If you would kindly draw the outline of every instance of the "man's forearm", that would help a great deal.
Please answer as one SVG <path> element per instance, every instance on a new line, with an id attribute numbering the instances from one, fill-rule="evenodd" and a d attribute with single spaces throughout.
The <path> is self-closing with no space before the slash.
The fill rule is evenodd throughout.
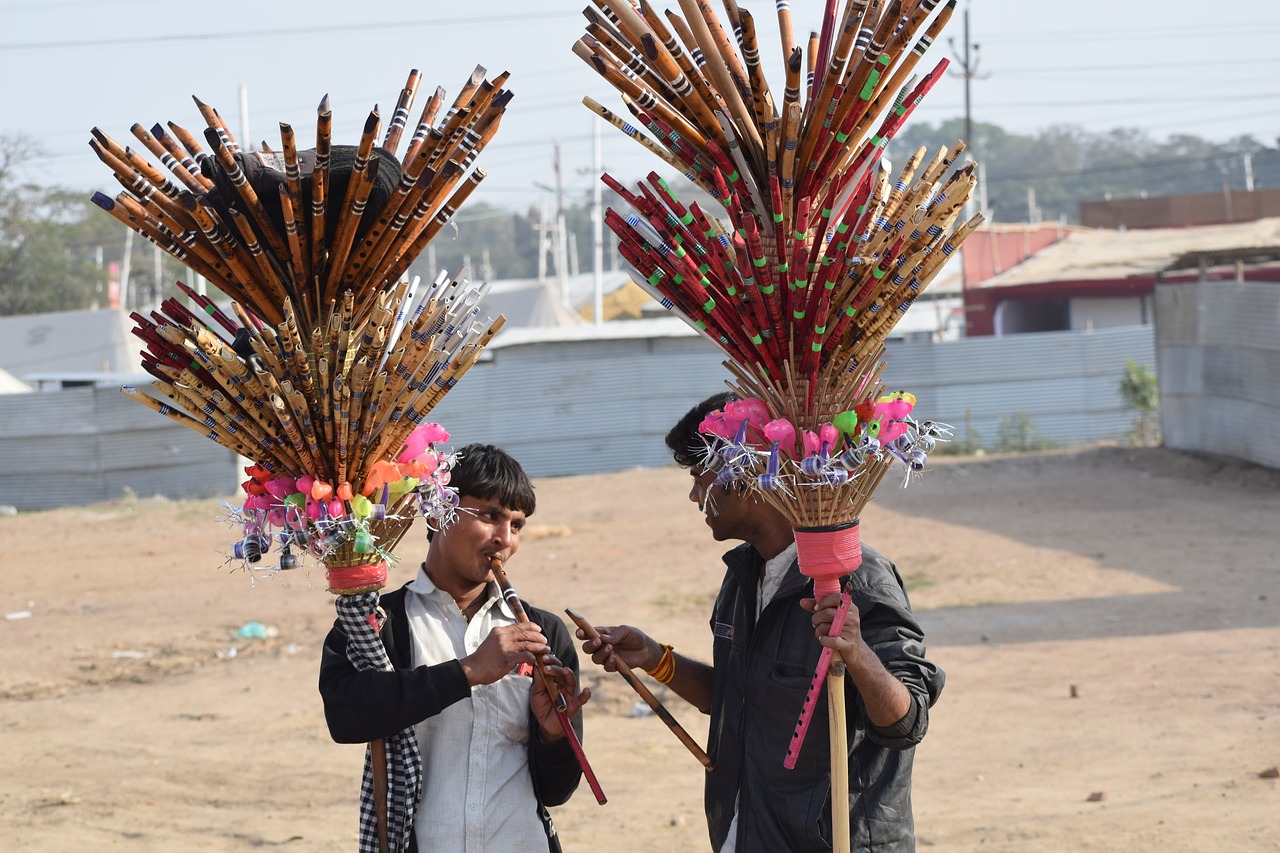
<path id="1" fill-rule="evenodd" d="M 864 642 L 857 651 L 851 654 L 847 652 L 841 654 L 846 660 L 847 674 L 853 681 L 861 696 L 870 722 L 880 728 L 890 727 L 905 717 L 912 707 L 912 697 L 904 684 L 887 670 L 877 655 Z"/>
<path id="2" fill-rule="evenodd" d="M 666 685 L 685 700 L 696 707 L 705 714 L 710 713 L 713 695 L 713 667 L 675 653 L 675 669 L 671 679 Z"/>

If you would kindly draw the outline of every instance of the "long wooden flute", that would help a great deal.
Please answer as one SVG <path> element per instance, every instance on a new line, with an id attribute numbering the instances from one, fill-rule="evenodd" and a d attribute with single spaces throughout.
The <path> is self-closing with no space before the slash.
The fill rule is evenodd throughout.
<path id="1" fill-rule="evenodd" d="M 604 805 L 607 799 L 586 757 L 581 743 L 573 726 L 567 710 L 567 702 L 558 689 L 553 678 L 548 674 L 540 658 L 535 656 L 536 667 L 546 686 L 553 701 L 558 719 L 587 781 L 599 804 Z M 508 605 L 520 623 L 530 623 L 530 620 L 504 569 L 502 559 L 494 555 L 490 560 L 490 566 L 494 576 Z"/>
<path id="2" fill-rule="evenodd" d="M 617 671 L 655 713 L 709 772 L 715 769 L 714 762 L 681 725 L 670 712 L 637 677 L 626 662 L 615 656 Z M 567 607 L 565 611 L 589 639 L 599 639 L 600 635 L 585 618 Z"/>

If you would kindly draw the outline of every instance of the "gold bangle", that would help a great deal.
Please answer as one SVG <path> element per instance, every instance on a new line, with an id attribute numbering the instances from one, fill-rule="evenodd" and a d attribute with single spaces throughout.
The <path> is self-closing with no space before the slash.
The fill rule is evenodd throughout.
<path id="1" fill-rule="evenodd" d="M 657 665 L 651 669 L 646 670 L 647 674 L 662 684 L 668 684 L 674 676 L 675 668 L 675 661 L 671 644 L 662 644 L 663 652 Z"/>

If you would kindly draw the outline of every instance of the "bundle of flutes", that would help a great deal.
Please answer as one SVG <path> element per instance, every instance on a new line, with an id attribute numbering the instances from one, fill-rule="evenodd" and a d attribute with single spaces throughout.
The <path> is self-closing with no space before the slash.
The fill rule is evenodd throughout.
<path id="1" fill-rule="evenodd" d="M 482 288 L 442 273 L 426 288 L 402 278 L 411 263 L 485 175 L 472 162 L 495 132 L 510 93 L 478 67 L 447 112 L 441 88 L 429 98 L 406 150 L 402 172 L 395 156 L 417 92 L 419 73 L 411 72 L 380 148 L 373 145 L 380 131 L 377 109 L 372 112 L 344 176 L 338 176 L 327 98 L 321 102 L 315 150 L 298 152 L 291 128 L 281 125 L 283 155 L 242 152 L 213 109 L 199 102 L 212 152 L 203 151 L 181 126 L 132 127 L 136 137 L 170 169 L 176 184 L 142 156 L 95 129 L 91 145 L 127 190 L 112 199 L 97 193 L 94 201 L 216 285 L 233 300 L 229 312 L 179 282 L 193 307 L 170 298 L 148 316 L 134 312 L 135 334 L 144 341 L 143 366 L 157 380 L 147 389 L 125 387 L 128 396 L 252 460 L 235 556 L 254 566 L 278 542 L 281 569 L 296 565 L 295 549 L 326 563 L 331 591 L 349 593 L 381 587 L 391 549 L 411 524 L 415 502 L 434 523 L 447 523 L 457 499 L 447 487 L 448 458 L 437 448 L 449 435 L 426 416 L 477 359 L 504 322 L 481 315 Z"/>
<path id="2" fill-rule="evenodd" d="M 816 598 L 840 591 L 839 579 L 861 565 L 858 515 L 895 460 L 916 471 L 948 427 L 913 420 L 914 397 L 904 392 L 886 394 L 882 381 L 884 341 L 894 325 L 983 217 L 959 220 L 975 184 L 972 164 L 948 173 L 963 149 L 962 142 L 929 158 L 924 147 L 910 156 L 895 180 L 883 155 L 884 149 L 948 66 L 945 59 L 919 78 L 915 66 L 951 16 L 954 0 L 827 0 L 820 26 L 802 47 L 795 42 L 788 0 L 776 2 L 786 86 L 779 105 L 767 84 L 753 16 L 733 0 L 724 0 L 727 27 L 706 0 L 679 0 L 680 11 L 659 15 L 646 0 L 592 0 L 586 33 L 573 50 L 619 91 L 639 129 L 588 97 L 586 105 L 706 191 L 723 207 L 724 223 L 692 203 L 686 205 L 655 172 L 633 192 L 606 174 L 603 179 L 633 210 L 605 217 L 640 285 L 723 349 L 739 399 L 705 419 L 706 467 L 717 472 L 717 483 L 745 483 L 793 523 L 801 571 L 813 578 Z M 834 782 L 846 779 L 841 678 L 829 689 L 836 849 L 848 849 L 848 812 Z M 792 767 L 831 657 L 822 659 L 787 761 Z"/>
<path id="3" fill-rule="evenodd" d="M 479 316 L 482 288 L 441 276 L 420 296 L 416 284 L 404 282 L 379 297 L 366 323 L 352 323 L 354 298 L 349 292 L 325 324 L 304 338 L 287 303 L 285 320 L 275 330 L 238 309 L 239 323 L 187 287 L 182 288 L 203 309 L 198 315 L 171 298 L 149 317 L 134 312 L 134 333 L 144 341 L 143 367 L 156 378 L 150 389 L 157 397 L 127 385 L 124 390 L 132 398 L 256 462 L 246 485 L 245 532 L 236 554 L 255 564 L 279 536 L 282 553 L 297 545 L 328 564 L 343 556 L 356 561 L 376 555 L 383 560 L 412 521 L 411 503 L 417 499 L 430 520 L 445 522 L 454 502 L 441 480 L 448 462 L 434 447 L 449 436 L 425 417 L 475 361 L 503 323 Z"/>
<path id="4" fill-rule="evenodd" d="M 846 0 L 839 14 L 833 0 L 805 48 L 794 43 L 788 2 L 777 3 L 787 86 L 778 106 L 765 78 L 752 15 L 727 0 L 728 29 L 706 0 L 680 0 L 681 14 L 659 15 L 646 1 L 594 0 L 586 35 L 573 49 L 623 94 L 624 103 L 653 139 L 588 98 L 588 105 L 677 168 L 721 203 L 727 223 L 680 199 L 667 182 L 654 173 L 633 192 L 606 174 L 604 179 L 633 209 L 625 215 L 610 210 L 606 218 L 642 287 L 713 340 L 728 356 L 739 396 L 762 401 L 761 413 L 738 442 L 732 430 L 711 455 L 735 460 L 730 472 L 752 483 L 799 527 L 817 527 L 853 520 L 895 456 L 884 448 L 871 450 L 883 362 L 883 343 L 893 326 L 946 260 L 981 221 L 981 215 L 956 225 L 975 184 L 972 163 L 947 174 L 964 147 L 960 142 L 928 159 L 925 148 L 913 153 L 896 179 L 891 181 L 883 149 L 947 66 L 945 59 L 919 80 L 913 74 L 923 53 L 950 17 L 954 0 L 939 8 L 936 0 Z M 892 429 L 903 459 L 914 458 L 944 430 L 905 421 Z M 769 440 L 758 430 L 770 420 L 787 421 L 796 440 Z M 805 432 L 828 439 L 800 442 Z"/>
<path id="5" fill-rule="evenodd" d="M 344 152 L 352 156 L 343 193 L 337 193 L 334 183 L 335 148 L 330 137 L 333 119 L 327 95 L 318 104 L 315 148 L 299 152 L 292 126 L 280 123 L 280 151 L 247 152 L 237 143 L 215 109 L 196 99 L 210 150 L 203 149 L 191 133 L 177 124 L 133 125 L 131 131 L 145 149 L 167 167 L 172 178 L 135 149 L 123 146 L 95 127 L 89 144 L 126 190 L 113 198 L 96 193 L 94 202 L 208 280 L 255 315 L 274 326 L 284 321 L 285 302 L 292 304 L 297 324 L 305 331 L 320 327 L 347 290 L 353 293 L 352 321 L 362 324 L 374 309 L 376 296 L 394 286 L 411 264 L 486 175 L 472 163 L 496 132 L 512 93 L 504 87 L 506 72 L 491 81 L 478 66 L 443 116 L 445 91 L 438 87 L 426 103 L 400 162 L 397 155 L 419 84 L 419 71 L 411 71 L 380 147 L 375 145 L 382 123 L 376 106 L 369 114 L 357 146 Z M 370 197 L 380 193 L 376 211 Z"/>

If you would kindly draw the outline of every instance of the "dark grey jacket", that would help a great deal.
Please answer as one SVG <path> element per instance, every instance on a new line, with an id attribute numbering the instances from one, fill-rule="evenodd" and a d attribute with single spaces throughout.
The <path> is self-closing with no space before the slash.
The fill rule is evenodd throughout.
<path id="1" fill-rule="evenodd" d="M 470 686 L 458 660 L 413 669 L 404 587 L 381 597 L 381 605 L 389 617 L 380 635 L 395 671 L 391 672 L 358 672 L 346 656 L 347 636 L 336 623 L 325 640 L 320 672 L 319 687 L 331 736 L 339 743 L 362 743 L 397 733 L 439 713 L 453 703 L 470 695 Z M 546 806 L 559 806 L 568 800 L 580 781 L 581 771 L 567 739 L 550 745 L 541 741 L 534 716 L 530 713 L 529 765 L 539 815 L 547 832 L 549 853 L 560 853 L 561 847 Z M 541 628 L 555 656 L 578 677 L 578 653 L 564 624 L 552 614 L 523 603 L 529 618 Z M 582 722 L 580 713 L 573 718 L 574 729 L 581 739 Z M 410 853 L 427 853 L 418 850 L 415 837 L 409 848 Z M 431 796 L 425 789 L 421 796 Z"/>
<path id="2" fill-rule="evenodd" d="M 762 556 L 746 544 L 724 555 L 728 569 L 712 613 L 715 677 L 708 750 L 717 768 L 706 776 L 705 805 L 713 852 L 724 844 L 738 801 L 737 853 L 794 853 L 831 850 L 830 768 L 827 700 L 824 690 L 818 702 L 795 770 L 785 770 L 783 762 L 822 648 L 815 638 L 810 614 L 799 606 L 799 599 L 812 596 L 812 584 L 793 561 L 771 603 L 754 619 Z M 854 601 L 860 615 L 863 637 L 889 670 L 912 693 L 913 709 L 889 731 L 871 725 L 851 678 L 846 680 L 850 756 L 849 785 L 852 847 L 856 851 L 907 853 L 916 849 L 910 796 L 913 749 L 927 731 L 929 710 L 943 687 L 945 673 L 926 659 L 922 631 L 912 614 L 901 577 L 892 563 L 864 545 L 862 566 L 854 573 Z"/>

